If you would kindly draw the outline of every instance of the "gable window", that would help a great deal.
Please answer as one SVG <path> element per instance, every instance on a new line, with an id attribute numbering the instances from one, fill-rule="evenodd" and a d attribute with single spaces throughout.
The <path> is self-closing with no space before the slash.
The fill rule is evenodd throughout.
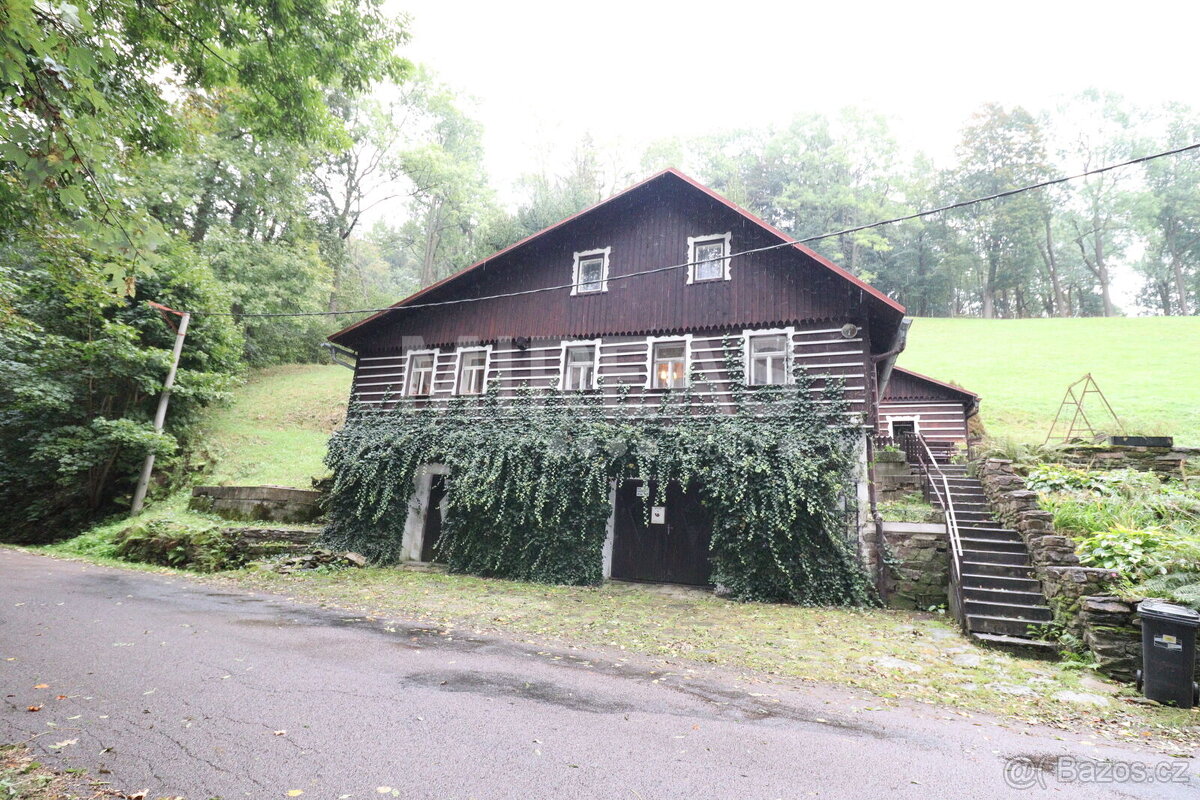
<path id="1" fill-rule="evenodd" d="M 579 252 L 574 253 L 574 273 L 571 294 L 576 295 L 606 292 L 609 262 L 610 248 L 599 249 Z"/>
<path id="2" fill-rule="evenodd" d="M 436 352 L 432 351 L 410 352 L 408 363 L 406 396 L 430 396 L 433 391 Z"/>
<path id="3" fill-rule="evenodd" d="M 681 389 L 687 386 L 687 340 L 671 340 L 652 343 L 651 358 L 651 380 L 650 387 L 656 389 Z"/>
<path id="4" fill-rule="evenodd" d="M 727 280 L 731 278 L 730 264 L 731 246 L 731 232 L 722 234 L 717 234 L 688 238 L 688 284 L 712 281 Z"/>
<path id="5" fill-rule="evenodd" d="M 462 395 L 478 395 L 485 391 L 488 354 L 488 348 L 461 349 L 458 353 L 458 363 L 456 389 L 456 393 Z"/>
<path id="6" fill-rule="evenodd" d="M 579 391 L 595 389 L 597 343 L 588 343 L 570 343 L 564 345 L 562 387 L 566 391 Z"/>
<path id="7" fill-rule="evenodd" d="M 752 386 L 783 385 L 789 381 L 789 334 L 785 332 L 779 333 L 768 333 L 748 336 L 747 355 L 747 383 Z"/>

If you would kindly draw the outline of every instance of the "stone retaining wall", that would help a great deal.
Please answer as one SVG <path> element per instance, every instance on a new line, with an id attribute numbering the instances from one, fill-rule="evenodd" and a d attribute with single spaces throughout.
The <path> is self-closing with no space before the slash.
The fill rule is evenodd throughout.
<path id="1" fill-rule="evenodd" d="M 1052 457 L 1060 463 L 1095 470 L 1132 469 L 1178 478 L 1190 463 L 1200 463 L 1200 448 L 1184 447 L 1148 447 L 1108 445 L 1078 445 L 1057 450 Z"/>
<path id="2" fill-rule="evenodd" d="M 1083 598 L 1105 591 L 1113 577 L 1111 571 L 1081 566 L 1072 540 L 1055 532 L 1052 513 L 1039 509 L 1037 493 L 1027 489 L 1023 478 L 1014 471 L 1011 460 L 988 459 L 977 465 L 978 475 L 994 512 L 1003 523 L 1019 533 L 1027 546 L 1035 572 L 1040 581 L 1056 621 L 1078 637 L 1083 638 L 1083 624 L 1080 615 Z"/>
<path id="3" fill-rule="evenodd" d="M 1081 617 L 1084 629 L 1084 641 L 1099 663 L 1101 671 L 1115 678 L 1128 681 L 1134 681 L 1136 671 L 1142 667 L 1141 622 L 1136 611 L 1139 600 L 1126 600 L 1114 595 L 1102 595 L 1083 598 Z M 1200 661 L 1197 661 L 1195 680 L 1200 681 Z"/>
<path id="4" fill-rule="evenodd" d="M 289 523 L 304 523 L 314 521 L 322 515 L 320 504 L 321 492 L 276 486 L 199 486 L 194 488 L 189 506 L 193 510 L 215 514 L 226 519 L 242 521 L 267 521 Z"/>
<path id="5" fill-rule="evenodd" d="M 886 601 L 890 607 L 904 609 L 922 609 L 946 604 L 950 570 L 948 535 L 944 524 L 884 522 L 885 566 L 884 592 Z"/>

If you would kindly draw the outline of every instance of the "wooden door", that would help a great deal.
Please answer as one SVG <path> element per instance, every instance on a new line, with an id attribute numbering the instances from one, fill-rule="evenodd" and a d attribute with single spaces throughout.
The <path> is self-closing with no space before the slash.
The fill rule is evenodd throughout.
<path id="1" fill-rule="evenodd" d="M 446 493 L 446 476 L 442 474 L 436 474 L 431 477 L 429 494 L 427 501 L 420 560 L 424 562 L 432 562 L 435 557 L 435 549 L 441 534 L 442 522 L 441 503 Z"/>
<path id="2" fill-rule="evenodd" d="M 612 577 L 616 579 L 696 585 L 708 585 L 710 575 L 709 548 L 712 526 L 711 515 L 701 502 L 696 492 L 684 492 L 676 483 L 668 484 L 665 499 L 665 520 L 661 525 L 648 520 L 646 505 L 654 494 L 656 486 L 628 480 L 618 488 L 615 507 Z M 650 497 L 638 497 L 638 488 L 648 486 Z"/>

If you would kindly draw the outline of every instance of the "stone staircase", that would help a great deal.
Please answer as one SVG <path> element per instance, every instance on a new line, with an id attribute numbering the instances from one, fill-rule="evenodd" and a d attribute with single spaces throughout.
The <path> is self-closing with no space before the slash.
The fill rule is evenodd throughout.
<path id="1" fill-rule="evenodd" d="M 1031 637 L 1031 626 L 1044 625 L 1052 620 L 1040 582 L 1035 576 L 1027 548 L 1019 533 L 1002 525 L 993 515 L 980 481 L 968 475 L 965 466 L 940 462 L 939 467 L 946 476 L 957 522 L 962 549 L 961 572 L 963 609 L 970 635 L 984 643 L 1035 651 L 1056 649 L 1054 644 Z"/>

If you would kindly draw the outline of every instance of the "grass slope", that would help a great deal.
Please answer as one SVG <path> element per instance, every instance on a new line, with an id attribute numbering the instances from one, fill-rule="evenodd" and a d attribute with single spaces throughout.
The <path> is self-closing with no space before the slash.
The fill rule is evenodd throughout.
<path id="1" fill-rule="evenodd" d="M 213 411 L 205 424 L 205 436 L 216 462 L 212 482 L 245 485 L 272 484 L 308 488 L 313 477 L 324 473 L 323 459 L 330 434 L 344 418 L 353 373 L 343 367 L 328 365 L 290 365 L 255 371 L 234 396 L 232 402 Z"/>
<path id="2" fill-rule="evenodd" d="M 1046 436 L 1068 385 L 1090 371 L 1129 432 L 1175 435 L 1177 444 L 1200 446 L 1200 317 L 1152 317 L 1148 318 L 995 320 L 922 318 L 913 323 L 907 348 L 898 360 L 898 365 L 942 380 L 956 383 L 983 396 L 982 417 L 989 435 L 1040 443 Z M 1112 430 L 1110 419 L 1092 394 L 1085 408 L 1097 426 Z"/>

